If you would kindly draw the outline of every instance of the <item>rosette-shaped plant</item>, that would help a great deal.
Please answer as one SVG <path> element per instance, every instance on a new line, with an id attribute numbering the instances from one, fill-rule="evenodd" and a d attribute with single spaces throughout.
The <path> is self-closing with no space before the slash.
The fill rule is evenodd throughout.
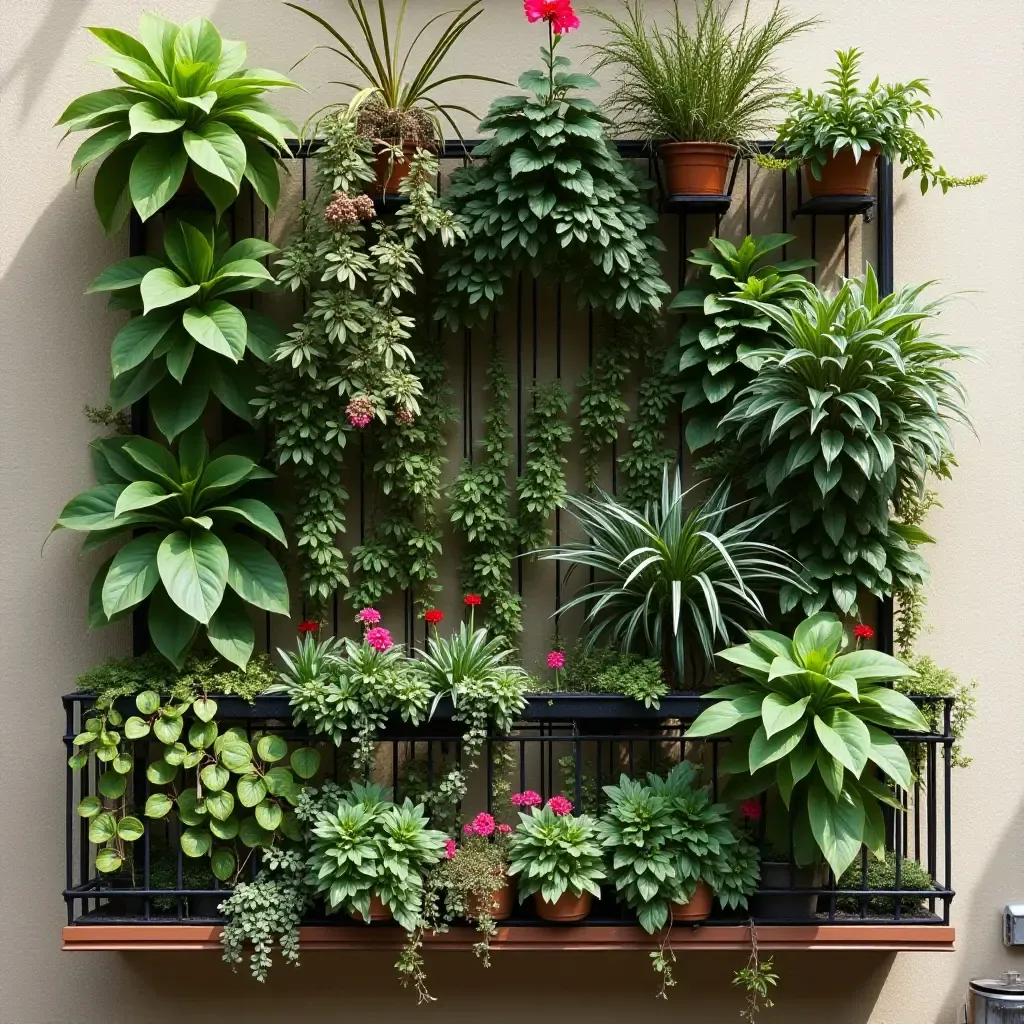
<path id="1" fill-rule="evenodd" d="M 907 491 L 922 492 L 927 473 L 946 473 L 952 450 L 950 420 L 968 424 L 963 386 L 951 367 L 965 352 L 925 332 L 925 325 L 939 313 L 943 301 L 922 302 L 923 286 L 905 287 L 887 297 L 880 297 L 876 278 L 870 267 L 864 280 L 848 280 L 832 299 L 816 290 L 799 301 L 781 307 L 746 299 L 747 307 L 771 320 L 782 345 L 766 355 L 756 377 L 722 420 L 719 434 L 746 444 L 747 484 L 762 506 L 782 508 L 768 523 L 773 539 L 805 564 L 810 591 L 787 585 L 779 592 L 784 612 L 800 603 L 809 615 L 831 602 L 846 614 L 853 613 L 861 588 L 882 597 L 922 582 L 928 569 L 914 546 L 929 539 L 919 528 L 893 522 L 893 507 Z"/>
<path id="2" fill-rule="evenodd" d="M 910 698 L 882 684 L 917 674 L 885 653 L 866 649 L 839 654 L 845 644 L 843 624 L 832 614 L 822 612 L 801 622 L 791 638 L 771 631 L 748 631 L 749 642 L 718 654 L 737 667 L 745 679 L 707 694 L 720 700 L 696 719 L 685 738 L 726 737 L 731 741 L 720 757 L 720 769 L 732 775 L 727 791 L 739 798 L 770 791 L 777 792 L 790 814 L 793 830 L 793 854 L 798 865 L 826 860 L 838 878 L 860 853 L 862 843 L 880 859 L 885 855 L 885 825 L 880 804 L 902 807 L 879 771 L 905 790 L 912 785 L 911 769 L 900 743 L 885 729 L 927 732 L 928 725 Z"/>
<path id="3" fill-rule="evenodd" d="M 274 209 L 279 195 L 278 165 L 268 150 L 287 151 L 287 138 L 298 130 L 263 99 L 265 91 L 296 85 L 277 71 L 244 68 L 246 44 L 223 39 L 207 18 L 196 18 L 180 26 L 148 12 L 141 15 L 139 39 L 113 28 L 89 28 L 112 51 L 95 58 L 119 78 L 124 85 L 83 95 L 70 104 L 57 122 L 69 132 L 94 132 L 77 150 L 71 166 L 76 174 L 95 161 L 102 159 L 94 184 L 95 204 L 103 226 L 111 235 L 121 227 L 132 205 L 145 221 L 174 198 L 188 171 L 220 215 L 237 197 L 244 176 L 267 206 Z"/>
<path id="4" fill-rule="evenodd" d="M 660 310 L 667 288 L 654 253 L 663 247 L 650 228 L 657 216 L 643 200 L 641 189 L 606 135 L 607 121 L 592 102 L 574 91 L 598 86 L 590 76 L 570 72 L 568 58 L 554 56 L 553 48 L 542 48 L 545 68 L 524 72 L 518 83 L 526 93 L 496 99 L 479 128 L 494 134 L 473 151 L 474 162 L 455 172 L 441 205 L 455 212 L 467 235 L 441 270 L 448 287 L 436 316 L 453 326 L 485 319 L 500 301 L 507 281 L 524 269 L 537 276 L 550 271 L 576 294 L 580 306 L 601 307 L 617 315 L 625 311 L 648 314 Z"/>
<path id="5" fill-rule="evenodd" d="M 255 290 L 275 280 L 259 259 L 277 251 L 275 246 L 253 237 L 230 244 L 227 229 L 176 219 L 164 230 L 165 257 L 136 256 L 121 260 L 101 273 L 86 292 L 110 292 L 113 307 L 143 312 L 129 320 L 114 338 L 111 354 L 112 375 L 111 404 L 117 412 L 150 393 L 150 407 L 157 426 L 170 441 L 201 416 L 212 391 L 228 410 L 248 422 L 254 415 L 250 403 L 256 392 L 256 373 L 244 359 L 248 351 L 260 361 L 268 360 L 285 336 L 268 316 L 255 310 L 239 308 L 224 299 L 225 295 Z"/>
<path id="6" fill-rule="evenodd" d="M 600 894 L 599 883 L 605 876 L 596 822 L 587 815 L 558 814 L 550 805 L 543 808 L 533 807 L 530 814 L 520 813 L 520 823 L 509 844 L 509 875 L 519 875 L 518 886 L 519 899 L 522 903 L 528 896 L 539 892 L 544 901 L 553 904 L 568 891 L 578 898 L 586 891 L 599 898 Z"/>
<path id="7" fill-rule="evenodd" d="M 226 659 L 244 668 L 254 648 L 254 630 L 247 605 L 286 616 L 289 612 L 288 588 L 282 569 L 270 551 L 249 532 L 287 544 L 278 516 L 256 493 L 255 484 L 275 476 L 244 455 L 209 453 L 201 423 L 181 435 L 176 454 L 154 441 L 140 437 L 121 437 L 94 441 L 92 451 L 98 484 L 76 496 L 65 506 L 54 527 L 88 533 L 82 552 L 91 551 L 135 533 L 96 573 L 89 595 L 89 625 L 100 629 L 149 599 L 148 624 L 154 646 L 180 670 L 201 625 L 214 648 Z"/>
<path id="8" fill-rule="evenodd" d="M 777 346 L 773 321 L 762 313 L 754 313 L 742 301 L 750 299 L 766 304 L 781 305 L 803 295 L 810 286 L 799 270 L 816 264 L 810 259 L 764 262 L 769 255 L 794 240 L 795 235 L 775 234 L 761 237 L 747 236 L 738 247 L 725 239 L 710 237 L 708 248 L 695 249 L 688 261 L 703 270 L 697 280 L 676 295 L 669 309 L 685 311 L 685 320 L 666 358 L 666 370 L 679 373 L 683 389 L 682 410 L 687 413 L 686 438 L 691 452 L 715 440 L 719 420 L 728 410 L 727 399 L 751 381 L 764 358 L 764 350 Z"/>

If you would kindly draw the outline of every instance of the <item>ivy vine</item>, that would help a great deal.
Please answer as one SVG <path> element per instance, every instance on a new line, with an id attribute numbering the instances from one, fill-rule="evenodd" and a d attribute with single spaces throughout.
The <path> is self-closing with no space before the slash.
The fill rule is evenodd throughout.
<path id="1" fill-rule="evenodd" d="M 564 467 L 568 461 L 562 451 L 572 438 L 572 429 L 565 420 L 572 397 L 559 379 L 546 382 L 535 382 L 531 390 L 533 405 L 526 426 L 526 465 L 517 482 L 517 518 L 520 544 L 525 551 L 539 548 L 549 543 L 550 519 L 556 509 L 564 506 L 567 487 Z"/>

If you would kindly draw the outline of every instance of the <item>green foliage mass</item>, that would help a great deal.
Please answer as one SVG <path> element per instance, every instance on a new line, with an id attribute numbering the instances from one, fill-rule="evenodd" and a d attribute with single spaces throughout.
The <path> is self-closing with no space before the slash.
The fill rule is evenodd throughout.
<path id="1" fill-rule="evenodd" d="M 861 865 L 855 862 L 842 876 L 836 885 L 840 889 L 897 890 L 895 855 L 887 851 L 884 861 L 869 859 L 865 886 Z M 934 879 L 918 862 L 904 857 L 900 865 L 900 890 L 931 891 L 935 885 Z M 868 896 L 866 903 L 868 914 L 889 916 L 894 913 L 896 896 Z M 914 916 L 922 910 L 925 897 L 917 896 L 898 896 L 902 916 Z M 850 914 L 860 914 L 862 907 L 862 898 L 857 896 L 841 896 L 836 899 L 837 909 Z"/>

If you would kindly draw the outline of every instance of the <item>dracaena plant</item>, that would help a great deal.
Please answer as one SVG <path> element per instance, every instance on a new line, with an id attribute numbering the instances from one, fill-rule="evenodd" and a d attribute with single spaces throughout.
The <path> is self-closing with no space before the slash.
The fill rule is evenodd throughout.
<path id="1" fill-rule="evenodd" d="M 148 12 L 141 15 L 138 39 L 115 28 L 89 28 L 110 50 L 94 59 L 112 70 L 123 86 L 85 94 L 71 103 L 56 122 L 69 132 L 92 131 L 71 162 L 75 174 L 101 159 L 94 183 L 94 201 L 103 226 L 111 235 L 121 227 L 132 206 L 145 221 L 174 198 L 188 171 L 220 215 L 237 197 L 244 177 L 271 210 L 279 198 L 278 162 L 270 153 L 287 151 L 287 136 L 297 134 L 294 126 L 262 98 L 267 91 L 296 85 L 284 76 L 266 69 L 244 69 L 246 44 L 224 39 L 206 18 L 196 18 L 180 26 Z"/>
<path id="2" fill-rule="evenodd" d="M 253 309 L 239 309 L 224 297 L 257 289 L 275 280 L 260 260 L 278 249 L 254 237 L 230 244 L 227 231 L 214 225 L 175 219 L 167 226 L 164 236 L 165 257 L 135 256 L 122 260 L 102 272 L 87 289 L 88 293 L 110 292 L 112 306 L 143 313 L 130 319 L 115 337 L 111 352 L 111 407 L 117 412 L 148 394 L 156 427 L 170 440 L 201 417 L 211 392 L 234 414 L 248 421 L 254 417 L 249 401 L 255 396 L 256 374 L 245 358 L 249 352 L 261 362 L 268 359 L 285 337 L 269 317 Z"/>
<path id="3" fill-rule="evenodd" d="M 903 165 L 903 178 L 919 173 L 922 194 L 936 185 L 945 193 L 949 188 L 980 184 L 986 176 L 953 177 L 937 164 L 931 150 L 915 126 L 938 116 L 938 111 L 926 101 L 930 94 L 925 79 L 914 79 L 905 83 L 881 84 L 877 75 L 865 89 L 860 89 L 860 66 L 862 51 L 853 47 L 846 51 L 836 51 L 837 65 L 827 73 L 831 83 L 820 92 L 796 90 L 789 96 L 787 118 L 778 130 L 777 147 L 788 159 L 807 165 L 814 178 L 820 179 L 823 165 L 843 148 L 850 148 L 857 162 L 872 150 Z"/>
<path id="4" fill-rule="evenodd" d="M 543 551 L 542 558 L 590 568 L 597 574 L 562 610 L 582 605 L 587 606 L 588 647 L 603 639 L 624 651 L 658 656 L 677 686 L 686 672 L 688 652 L 710 666 L 717 646 L 729 644 L 740 622 L 766 619 L 759 592 L 801 586 L 797 563 L 782 550 L 755 538 L 766 524 L 766 513 L 729 525 L 726 519 L 736 506 L 730 506 L 728 487 L 721 484 L 704 502 L 687 511 L 679 471 L 673 475 L 665 467 L 660 498 L 638 513 L 607 494 L 596 498 L 576 496 L 569 499 L 569 508 L 587 539 Z"/>
<path id="5" fill-rule="evenodd" d="M 759 507 L 782 507 L 768 524 L 773 540 L 802 560 L 810 589 L 785 586 L 780 593 L 784 612 L 800 604 L 808 615 L 831 603 L 848 615 L 854 610 L 861 587 L 881 597 L 923 581 L 928 568 L 914 547 L 929 538 L 918 527 L 893 521 L 893 507 L 906 494 L 923 492 L 927 473 L 946 474 L 952 453 L 951 420 L 968 425 L 965 391 L 952 365 L 965 356 L 964 349 L 949 345 L 927 330 L 944 303 L 921 299 L 926 286 L 907 286 L 883 298 L 871 268 L 863 280 L 848 280 L 833 298 L 814 288 L 803 298 L 781 307 L 744 299 L 751 312 L 770 318 L 780 347 L 767 353 L 753 382 L 742 391 L 720 425 L 719 436 L 741 443 L 747 470 L 745 481 Z"/>
<path id="6" fill-rule="evenodd" d="M 723 737 L 731 742 L 721 755 L 720 768 L 731 776 L 727 792 L 747 797 L 768 791 L 778 794 L 789 813 L 793 831 L 793 853 L 796 864 L 827 862 L 838 878 L 866 846 L 877 858 L 884 858 L 886 832 L 881 804 L 901 808 L 889 781 L 906 790 L 913 782 L 907 757 L 892 731 L 926 732 L 928 725 L 912 701 L 884 684 L 914 676 L 913 671 L 895 658 L 871 649 L 841 653 L 846 643 L 843 625 L 833 614 L 822 612 L 801 622 L 791 638 L 771 631 L 748 631 L 749 642 L 723 652 L 718 656 L 736 666 L 744 679 L 711 692 L 717 702 L 701 714 L 686 733 L 686 738 Z"/>
<path id="7" fill-rule="evenodd" d="M 550 804 L 542 808 L 533 807 L 529 814 L 520 813 L 520 820 L 509 846 L 509 874 L 518 876 L 519 902 L 538 892 L 546 903 L 554 903 L 568 891 L 578 898 L 586 891 L 600 898 L 600 883 L 606 876 L 596 822 L 590 816 L 556 812 Z"/>
<path id="8" fill-rule="evenodd" d="M 801 296 L 810 285 L 798 271 L 816 264 L 810 259 L 773 261 L 770 255 L 794 240 L 793 234 L 775 234 L 761 237 L 747 236 L 738 247 L 724 238 L 710 237 L 708 247 L 694 250 L 688 261 L 701 269 L 698 279 L 678 293 L 668 308 L 685 312 L 684 322 L 666 358 L 666 368 L 679 374 L 679 383 L 683 391 L 682 410 L 687 413 L 686 439 L 691 452 L 715 440 L 719 420 L 728 410 L 728 400 L 752 380 L 764 357 L 764 350 L 777 346 L 772 319 L 745 306 L 747 298 L 778 307 Z"/>
<path id="9" fill-rule="evenodd" d="M 148 625 L 155 648 L 180 669 L 201 626 L 213 647 L 230 662 L 245 667 L 254 648 L 254 633 L 248 606 L 284 615 L 289 614 L 288 591 L 282 568 L 261 541 L 268 537 L 283 546 L 287 543 L 276 513 L 257 495 L 257 483 L 274 477 L 246 455 L 210 453 L 200 423 L 181 435 L 176 454 L 150 439 L 131 436 L 95 441 L 91 450 L 99 484 L 77 495 L 65 506 L 54 528 L 87 533 L 83 553 L 135 534 L 101 565 L 89 594 L 89 624 L 100 629 L 149 599 Z"/>

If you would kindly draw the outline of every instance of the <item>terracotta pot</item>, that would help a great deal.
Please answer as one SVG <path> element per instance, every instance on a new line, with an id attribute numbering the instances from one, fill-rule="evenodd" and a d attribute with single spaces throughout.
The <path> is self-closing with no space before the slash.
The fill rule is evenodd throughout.
<path id="1" fill-rule="evenodd" d="M 713 907 L 714 895 L 709 885 L 705 881 L 700 881 L 691 899 L 686 903 L 672 903 L 670 908 L 673 922 L 691 922 L 703 920 L 709 917 Z"/>
<path id="2" fill-rule="evenodd" d="M 805 164 L 804 171 L 804 180 L 810 197 L 871 195 L 873 191 L 875 169 L 879 153 L 875 148 L 864 154 L 855 162 L 852 148 L 845 146 L 836 155 L 830 156 L 822 168 L 820 181 L 816 179 Z"/>
<path id="3" fill-rule="evenodd" d="M 666 190 L 669 195 L 725 195 L 728 171 L 737 151 L 736 147 L 724 144 L 697 142 L 666 142 L 660 144 L 659 151 L 666 175 Z"/>
<path id="4" fill-rule="evenodd" d="M 505 877 L 501 888 L 493 892 L 488 899 L 471 898 L 468 903 L 468 911 L 473 918 L 479 919 L 482 915 L 482 911 L 488 913 L 491 919 L 495 921 L 505 920 L 511 916 L 514 904 L 514 895 L 512 886 L 509 879 Z"/>
<path id="5" fill-rule="evenodd" d="M 403 157 L 393 157 L 390 150 L 386 148 L 378 148 L 375 159 L 376 189 L 377 194 L 398 194 L 400 186 L 409 174 L 411 160 L 418 147 L 415 143 L 402 143 Z"/>
<path id="6" fill-rule="evenodd" d="M 368 923 L 392 920 L 393 915 L 391 911 L 382 901 L 378 896 L 372 895 L 370 900 L 368 918 L 358 913 L 353 914 L 352 916 Z"/>
<path id="7" fill-rule="evenodd" d="M 545 901 L 539 892 L 534 894 L 535 909 L 539 917 L 543 920 L 560 923 L 570 923 L 580 921 L 587 917 L 591 907 L 592 897 L 590 893 L 585 890 L 579 898 L 568 890 L 553 904 Z"/>

